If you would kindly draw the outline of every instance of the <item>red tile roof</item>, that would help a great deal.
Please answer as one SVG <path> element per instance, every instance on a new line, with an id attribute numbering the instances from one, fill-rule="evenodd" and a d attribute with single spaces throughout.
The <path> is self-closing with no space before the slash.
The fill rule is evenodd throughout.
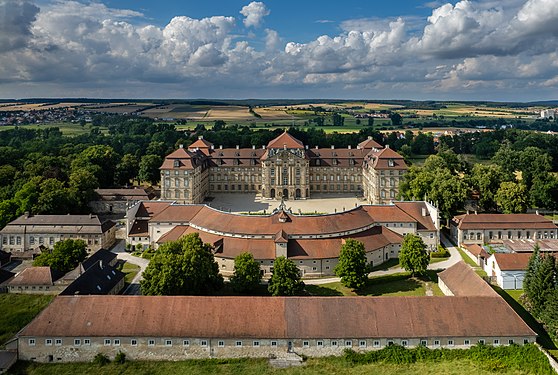
<path id="1" fill-rule="evenodd" d="M 494 256 L 499 268 L 503 271 L 522 270 L 526 270 L 531 254 L 529 253 L 496 253 L 492 255 Z"/>
<path id="2" fill-rule="evenodd" d="M 454 221 L 460 229 L 543 229 L 556 229 L 557 227 L 552 221 L 540 215 L 534 214 L 466 214 L 454 217 Z"/>
<path id="3" fill-rule="evenodd" d="M 480 296 L 497 297 L 498 295 L 483 279 L 474 272 L 472 268 L 463 261 L 459 261 L 459 262 L 438 274 L 438 278 L 443 281 L 443 282 L 453 294 L 455 296 Z"/>
<path id="4" fill-rule="evenodd" d="M 369 138 L 359 143 L 357 147 L 363 149 L 369 149 L 367 150 L 374 148 L 378 149 L 382 149 L 384 147 L 378 143 L 370 137 L 367 137 Z"/>
<path id="5" fill-rule="evenodd" d="M 189 146 L 188 147 L 189 150 L 193 150 L 197 148 L 198 148 L 205 151 L 205 150 L 210 149 L 213 145 L 212 143 L 200 137 L 199 139 L 194 142 Z"/>
<path id="6" fill-rule="evenodd" d="M 477 257 L 480 256 L 482 256 L 486 258 L 488 257 L 488 253 L 485 251 L 483 247 L 477 244 L 473 244 L 471 245 L 463 245 L 466 249 L 468 252 Z"/>
<path id="7" fill-rule="evenodd" d="M 19 333 L 18 337 L 160 337 L 241 339 L 246 338 L 288 339 L 321 338 L 415 338 L 446 337 L 532 337 L 536 335 L 501 297 L 252 297 L 146 296 L 59 296 L 29 324 Z"/>
<path id="8" fill-rule="evenodd" d="M 46 266 L 47 267 L 30 267 L 25 269 L 14 277 L 9 283 L 8 285 L 13 286 L 23 286 L 40 285 L 53 286 L 53 278 L 52 273 L 50 267 Z"/>
<path id="9" fill-rule="evenodd" d="M 304 148 L 304 144 L 299 140 L 294 137 L 286 131 L 268 143 L 267 148 L 280 148 L 282 149 L 286 147 L 292 149 L 300 148 Z"/>
<path id="10" fill-rule="evenodd" d="M 385 148 L 377 152 L 373 150 L 366 156 L 366 160 L 369 160 L 373 167 L 378 170 L 407 170 L 408 168 L 402 156 L 393 150 L 389 148 Z"/>

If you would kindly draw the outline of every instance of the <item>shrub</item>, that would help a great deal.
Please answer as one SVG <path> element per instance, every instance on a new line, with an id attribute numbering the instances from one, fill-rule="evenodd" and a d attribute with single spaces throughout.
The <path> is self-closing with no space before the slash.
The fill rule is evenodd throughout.
<path id="1" fill-rule="evenodd" d="M 116 355 L 114 361 L 114 362 L 120 364 L 124 364 L 126 361 L 126 354 L 121 351 L 119 351 Z"/>
<path id="2" fill-rule="evenodd" d="M 440 245 L 438 245 L 437 250 L 436 252 L 431 252 L 431 255 L 430 253 L 431 258 L 443 258 L 450 257 L 450 255 L 451 255 L 447 249 Z"/>
<path id="3" fill-rule="evenodd" d="M 103 366 L 108 364 L 110 363 L 110 359 L 104 354 L 102 353 L 98 353 L 94 358 L 93 363 L 99 366 Z"/>

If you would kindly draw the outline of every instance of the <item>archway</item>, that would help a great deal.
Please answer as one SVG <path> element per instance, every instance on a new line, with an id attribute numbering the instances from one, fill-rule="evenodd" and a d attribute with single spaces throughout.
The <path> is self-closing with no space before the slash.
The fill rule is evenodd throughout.
<path id="1" fill-rule="evenodd" d="M 270 198 L 275 198 L 276 196 L 276 192 L 274 188 L 271 189 Z"/>
<path id="2" fill-rule="evenodd" d="M 295 193 L 295 197 L 297 198 L 301 198 L 301 191 L 300 189 L 296 189 Z"/>
<path id="3" fill-rule="evenodd" d="M 283 197 L 284 199 L 288 199 L 288 189 L 283 189 Z"/>

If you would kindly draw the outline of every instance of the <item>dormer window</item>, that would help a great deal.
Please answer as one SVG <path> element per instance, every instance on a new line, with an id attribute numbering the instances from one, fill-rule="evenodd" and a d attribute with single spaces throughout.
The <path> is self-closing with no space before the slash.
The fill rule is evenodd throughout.
<path id="1" fill-rule="evenodd" d="M 388 166 L 390 167 L 394 167 L 395 164 L 394 159 L 389 159 L 388 162 Z"/>
<path id="2" fill-rule="evenodd" d="M 338 164 L 338 160 L 334 158 L 333 161 L 333 165 L 337 165 Z"/>
<path id="3" fill-rule="evenodd" d="M 174 160 L 174 167 L 176 168 L 180 167 L 180 161 L 178 160 Z"/>
<path id="4" fill-rule="evenodd" d="M 349 159 L 349 164 L 352 166 L 356 165 L 355 164 L 355 160 L 353 159 Z"/>
<path id="5" fill-rule="evenodd" d="M 320 164 L 320 159 L 316 159 L 316 165 L 319 166 Z"/>

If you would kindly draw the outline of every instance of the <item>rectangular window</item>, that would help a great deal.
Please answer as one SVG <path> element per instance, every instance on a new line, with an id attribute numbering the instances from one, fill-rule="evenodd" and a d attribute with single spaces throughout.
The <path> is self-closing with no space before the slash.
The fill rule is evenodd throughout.
<path id="1" fill-rule="evenodd" d="M 238 347 L 242 347 L 242 341 L 236 341 L 235 346 Z"/>
<path id="2" fill-rule="evenodd" d="M 16 245 L 21 245 L 21 238 L 22 237 L 18 236 L 16 238 Z"/>
<path id="3" fill-rule="evenodd" d="M 440 340 L 434 340 L 434 346 L 439 346 L 440 344 Z"/>
<path id="4" fill-rule="evenodd" d="M 208 344 L 207 340 L 202 340 L 200 344 L 202 347 L 207 347 L 208 345 Z"/>
<path id="5" fill-rule="evenodd" d="M 334 340 L 335 341 L 331 341 L 331 346 L 333 347 L 337 347 L 338 346 L 338 342 Z"/>
<path id="6" fill-rule="evenodd" d="M 45 341 L 45 345 L 47 346 L 51 346 L 53 343 L 52 339 L 46 339 Z"/>
<path id="7" fill-rule="evenodd" d="M 190 344 L 189 340 L 183 340 L 183 346 L 187 347 L 187 346 L 191 345 Z"/>
<path id="8" fill-rule="evenodd" d="M 529 339 L 524 339 L 523 343 L 525 344 L 529 344 Z"/>
<path id="9" fill-rule="evenodd" d="M 172 346 L 172 340 L 165 340 L 165 346 L 169 347 Z"/>
<path id="10" fill-rule="evenodd" d="M 224 347 L 225 345 L 224 341 L 222 340 L 220 341 L 218 341 L 218 347 Z"/>
<path id="11" fill-rule="evenodd" d="M 348 347 L 352 347 L 352 341 L 350 340 L 346 340 L 345 342 L 345 346 Z"/>
<path id="12" fill-rule="evenodd" d="M 113 343 L 114 346 L 120 346 L 120 339 L 115 339 Z"/>
<path id="13" fill-rule="evenodd" d="M 448 340 L 448 346 L 454 346 L 454 340 L 450 340 L 452 339 Z"/>
<path id="14" fill-rule="evenodd" d="M 29 346 L 35 346 L 36 342 L 34 338 L 31 338 L 28 340 Z"/>
<path id="15" fill-rule="evenodd" d="M 303 341 L 303 347 L 305 348 L 309 347 L 309 341 Z"/>
<path id="16" fill-rule="evenodd" d="M 402 340 L 401 343 L 402 346 L 404 347 L 408 346 L 408 340 Z"/>
<path id="17" fill-rule="evenodd" d="M 317 347 L 323 347 L 323 341 L 319 340 L 321 341 L 317 341 Z"/>
<path id="18" fill-rule="evenodd" d="M 420 343 L 421 346 L 427 346 L 427 340 L 421 340 Z"/>
<path id="19" fill-rule="evenodd" d="M 375 340 L 373 343 L 373 346 L 376 347 L 380 347 L 380 342 L 379 340 Z"/>
<path id="20" fill-rule="evenodd" d="M 513 339 L 509 339 L 508 341 L 508 345 L 513 345 L 514 344 L 514 340 Z"/>
<path id="21" fill-rule="evenodd" d="M 84 339 L 83 341 L 83 345 L 90 345 L 91 343 L 90 339 Z"/>
<path id="22" fill-rule="evenodd" d="M 494 339 L 493 342 L 494 345 L 500 345 L 500 340 L 498 339 Z"/>
<path id="23" fill-rule="evenodd" d="M 148 346 L 152 347 L 155 346 L 155 340 L 153 339 L 149 339 L 148 342 Z"/>
<path id="24" fill-rule="evenodd" d="M 56 339 L 55 341 L 55 345 L 57 346 L 61 346 L 62 344 L 62 339 Z"/>
<path id="25" fill-rule="evenodd" d="M 388 340 L 387 343 L 388 346 L 394 345 L 394 341 L 392 340 Z"/>
<path id="26" fill-rule="evenodd" d="M 74 346 L 80 346 L 81 344 L 81 340 L 79 339 L 74 339 Z"/>
<path id="27" fill-rule="evenodd" d="M 253 347 L 260 347 L 260 342 L 258 341 L 253 341 Z"/>
<path id="28" fill-rule="evenodd" d="M 468 339 L 464 340 L 464 345 L 470 345 L 470 341 L 471 340 Z"/>
<path id="29" fill-rule="evenodd" d="M 111 340 L 109 339 L 105 339 L 104 341 L 104 345 L 107 346 L 111 345 Z"/>
<path id="30" fill-rule="evenodd" d="M 137 346 L 137 339 L 131 339 L 131 346 Z"/>
<path id="31" fill-rule="evenodd" d="M 54 238 L 53 237 L 49 237 L 49 245 L 53 245 L 54 243 Z"/>
<path id="32" fill-rule="evenodd" d="M 479 344 L 484 345 L 485 344 L 485 340 L 483 339 L 479 339 L 478 342 Z"/>
<path id="33" fill-rule="evenodd" d="M 30 245 L 34 245 L 35 243 L 35 239 L 32 235 L 29 239 L 29 241 Z M 5 241 L 6 238 L 4 236 L 4 244 L 6 244 Z"/>
<path id="34" fill-rule="evenodd" d="M 365 340 L 361 340 L 360 342 L 359 340 L 359 347 L 363 348 L 366 347 L 366 342 Z"/>
<path id="35" fill-rule="evenodd" d="M 271 341 L 271 346 L 273 347 L 277 347 L 277 341 Z"/>

